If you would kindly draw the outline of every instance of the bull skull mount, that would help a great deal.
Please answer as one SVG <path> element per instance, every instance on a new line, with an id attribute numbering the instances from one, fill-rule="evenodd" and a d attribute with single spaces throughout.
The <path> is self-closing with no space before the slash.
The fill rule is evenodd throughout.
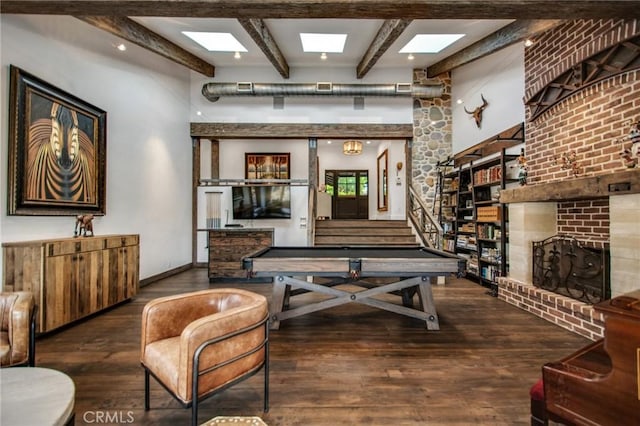
<path id="1" fill-rule="evenodd" d="M 482 117 L 484 109 L 489 105 L 488 103 L 484 98 L 482 94 L 481 93 L 481 98 L 483 102 L 481 106 L 477 107 L 472 111 L 468 111 L 464 106 L 464 111 L 469 114 L 472 115 L 476 124 L 477 128 L 481 128 Z"/>

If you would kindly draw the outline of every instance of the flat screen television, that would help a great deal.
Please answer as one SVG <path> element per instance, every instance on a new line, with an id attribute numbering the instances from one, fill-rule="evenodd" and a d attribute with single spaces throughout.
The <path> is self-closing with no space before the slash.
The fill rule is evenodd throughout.
<path id="1" fill-rule="evenodd" d="M 290 187 L 287 185 L 246 185 L 232 187 L 233 215 L 233 219 L 291 219 L 290 194 Z"/>

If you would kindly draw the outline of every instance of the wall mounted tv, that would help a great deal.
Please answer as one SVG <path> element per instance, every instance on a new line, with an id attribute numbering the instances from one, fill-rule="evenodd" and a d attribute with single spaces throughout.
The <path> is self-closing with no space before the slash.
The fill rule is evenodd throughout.
<path id="1" fill-rule="evenodd" d="M 290 187 L 287 185 L 246 185 L 232 187 L 233 215 L 233 219 L 287 219 L 291 218 L 290 195 Z"/>

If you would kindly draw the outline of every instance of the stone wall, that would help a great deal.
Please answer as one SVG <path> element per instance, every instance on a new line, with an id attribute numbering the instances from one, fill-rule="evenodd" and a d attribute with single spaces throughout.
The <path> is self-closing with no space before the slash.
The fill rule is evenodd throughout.
<path id="1" fill-rule="evenodd" d="M 432 203 L 435 198 L 438 175 L 437 163 L 452 155 L 452 122 L 451 99 L 451 78 L 449 72 L 432 79 L 427 78 L 425 69 L 414 70 L 414 84 L 424 84 L 436 82 L 444 85 L 443 95 L 439 98 L 419 99 L 414 99 L 413 116 L 414 135 L 411 153 L 412 169 L 412 182 L 414 187 L 419 193 L 427 204 Z"/>

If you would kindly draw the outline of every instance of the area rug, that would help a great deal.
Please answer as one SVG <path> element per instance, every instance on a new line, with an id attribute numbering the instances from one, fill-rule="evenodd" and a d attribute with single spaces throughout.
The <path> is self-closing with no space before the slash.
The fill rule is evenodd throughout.
<path id="1" fill-rule="evenodd" d="M 258 417 L 230 416 L 218 416 L 202 424 L 201 426 L 215 426 L 219 425 L 230 426 L 268 426 L 262 419 Z"/>

